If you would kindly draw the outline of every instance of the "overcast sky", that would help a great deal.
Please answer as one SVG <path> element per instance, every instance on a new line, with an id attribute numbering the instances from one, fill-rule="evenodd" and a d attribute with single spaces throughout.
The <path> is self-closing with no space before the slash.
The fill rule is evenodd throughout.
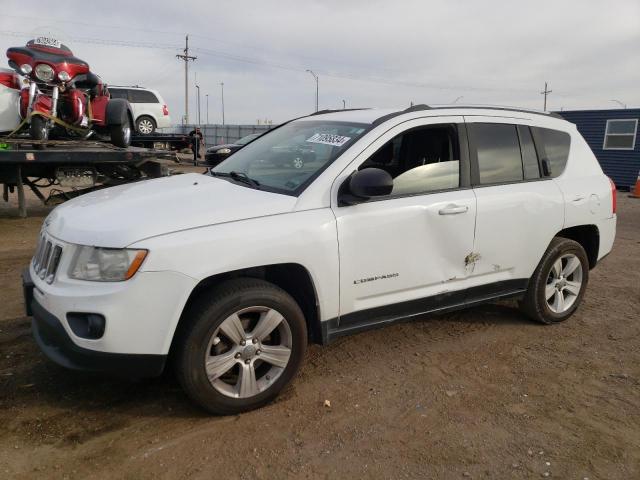
<path id="1" fill-rule="evenodd" d="M 188 32 L 196 61 L 190 64 L 190 120 L 196 120 L 195 73 L 201 89 L 201 120 L 206 121 L 205 94 L 209 94 L 209 122 L 221 123 L 220 82 L 224 82 L 226 123 L 255 123 L 258 118 L 278 122 L 314 111 L 315 105 L 315 80 L 305 69 L 313 69 L 320 77 L 320 108 L 341 108 L 343 98 L 348 106 L 404 107 L 414 103 L 450 103 L 462 95 L 459 103 L 511 105 L 542 108 L 544 81 L 550 82 L 549 109 L 616 108 L 613 98 L 631 106 L 640 107 L 640 0 L 538 0 L 534 1 L 502 0 L 395 0 L 237 1 L 141 2 L 114 0 L 106 2 L 31 0 L 2 0 L 0 39 L 3 48 L 20 45 L 38 34 L 55 34 L 109 84 L 140 85 L 159 90 L 167 102 L 174 122 L 179 123 L 184 112 L 184 63 L 176 59 Z"/>

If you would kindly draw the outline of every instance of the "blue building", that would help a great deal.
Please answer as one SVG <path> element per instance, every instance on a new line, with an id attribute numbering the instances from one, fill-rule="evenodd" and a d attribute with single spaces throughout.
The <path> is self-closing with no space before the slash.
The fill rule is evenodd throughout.
<path id="1" fill-rule="evenodd" d="M 640 141 L 638 137 L 638 125 L 640 117 L 640 109 L 628 109 L 592 110 L 561 111 L 556 112 L 570 122 L 574 123 L 591 148 L 598 160 L 605 174 L 613 180 L 618 188 L 626 189 L 634 187 L 640 170 Z"/>

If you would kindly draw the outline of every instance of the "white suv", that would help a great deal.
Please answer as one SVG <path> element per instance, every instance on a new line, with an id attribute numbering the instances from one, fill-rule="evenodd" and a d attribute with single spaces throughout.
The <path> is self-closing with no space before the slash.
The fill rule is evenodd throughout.
<path id="1" fill-rule="evenodd" d="M 566 320 L 578 308 L 586 289 L 590 270 L 611 250 L 616 230 L 616 192 L 574 125 L 544 113 L 503 108 L 416 106 L 404 111 L 361 110 L 325 112 L 291 121 L 263 135 L 203 175 L 194 173 L 120 186 L 83 195 L 56 208 L 44 222 L 39 246 L 24 280 L 28 308 L 33 312 L 33 331 L 38 344 L 51 359 L 70 368 L 97 370 L 138 377 L 160 374 L 169 358 L 187 394 L 210 412 L 227 414 L 255 408 L 273 399 L 298 371 L 308 342 L 326 344 L 335 338 L 433 312 L 444 312 L 507 297 L 519 298 L 522 311 L 535 321 L 551 324 Z M 301 140 L 312 156 L 298 169 L 277 157 L 288 154 L 282 146 L 300 147 Z"/>
<path id="2" fill-rule="evenodd" d="M 109 86 L 109 91 L 112 98 L 120 98 L 128 100 L 133 110 L 135 131 L 143 135 L 148 135 L 153 133 L 159 128 L 166 128 L 171 126 L 171 120 L 167 105 L 157 90 L 136 87 Z"/>

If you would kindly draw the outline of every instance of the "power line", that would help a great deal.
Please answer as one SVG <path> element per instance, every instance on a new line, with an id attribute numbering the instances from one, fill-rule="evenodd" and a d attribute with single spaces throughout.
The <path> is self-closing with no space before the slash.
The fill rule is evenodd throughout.
<path id="1" fill-rule="evenodd" d="M 492 92 L 522 94 L 527 93 L 531 90 L 524 88 L 502 87 L 483 87 L 419 82 L 386 78 L 374 75 L 317 69 L 317 73 L 326 77 L 377 84 L 413 88 L 449 91 L 453 90 L 471 92 Z M 300 73 L 307 71 L 306 66 L 280 63 L 259 58 L 240 55 L 202 47 L 192 47 L 189 49 L 204 56 L 212 56 L 228 60 Z M 163 43 L 105 39 L 77 36 L 72 36 L 69 40 L 81 43 L 104 45 L 109 45 L 128 48 L 140 48 L 170 50 L 184 50 L 179 45 Z M 0 30 L 0 35 L 23 38 L 33 35 L 34 33 Z M 556 95 L 564 97 L 581 97 L 574 92 L 569 94 L 557 92 Z"/>

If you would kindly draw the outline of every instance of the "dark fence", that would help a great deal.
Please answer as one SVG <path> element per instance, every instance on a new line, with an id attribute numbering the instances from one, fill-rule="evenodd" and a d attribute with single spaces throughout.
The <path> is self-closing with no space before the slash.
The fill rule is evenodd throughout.
<path id="1" fill-rule="evenodd" d="M 228 143 L 232 143 L 245 136 L 254 133 L 262 133 L 275 127 L 275 125 L 232 125 L 210 124 L 199 126 L 204 136 L 205 145 L 210 146 Z M 163 128 L 162 133 L 188 133 L 194 129 L 197 125 L 179 125 L 164 129 Z"/>

